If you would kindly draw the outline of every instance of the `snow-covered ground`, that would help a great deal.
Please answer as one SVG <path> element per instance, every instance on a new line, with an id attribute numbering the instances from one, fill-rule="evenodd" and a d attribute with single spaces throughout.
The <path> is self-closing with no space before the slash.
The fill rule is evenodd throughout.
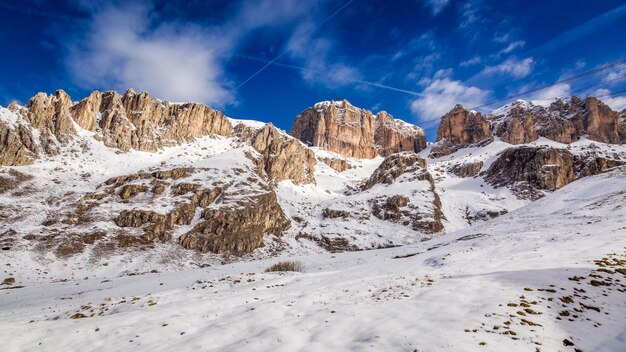
<path id="1" fill-rule="evenodd" d="M 4 351 L 53 351 L 224 350 L 291 351 L 295 350 L 502 351 L 623 351 L 626 344 L 626 202 L 626 171 L 622 169 L 577 181 L 536 202 L 493 220 L 425 242 L 397 248 L 336 254 L 323 253 L 291 257 L 304 265 L 304 272 L 282 273 L 264 273 L 265 268 L 283 258 L 245 262 L 173 272 L 28 283 L 24 287 L 0 290 L 0 336 Z"/>

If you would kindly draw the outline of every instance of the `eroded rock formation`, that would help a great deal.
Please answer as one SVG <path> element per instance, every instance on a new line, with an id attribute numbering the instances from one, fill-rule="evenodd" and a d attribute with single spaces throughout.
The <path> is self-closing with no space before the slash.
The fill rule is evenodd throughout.
<path id="1" fill-rule="evenodd" d="M 436 142 L 431 151 L 430 156 L 436 158 L 451 154 L 462 148 L 489 143 L 493 140 L 490 130 L 490 122 L 480 113 L 468 110 L 457 104 L 451 111 L 442 117 L 437 133 L 437 137 Z"/>
<path id="2" fill-rule="evenodd" d="M 381 111 L 376 116 L 375 144 L 381 156 L 387 156 L 397 152 L 405 151 L 416 152 L 423 150 L 426 146 L 426 139 L 423 129 L 413 125 L 405 123 L 404 121 L 396 119 L 385 111 Z"/>
<path id="3" fill-rule="evenodd" d="M 4 115 L 0 122 L 0 165 L 22 165 L 31 163 L 43 154 L 52 155 L 58 153 L 59 146 L 66 143 L 77 135 L 74 123 L 87 131 L 94 133 L 94 137 L 102 141 L 105 145 L 125 151 L 131 149 L 154 152 L 162 147 L 188 141 L 194 138 L 209 135 L 227 136 L 231 134 L 232 126 L 227 118 L 220 112 L 197 103 L 174 104 L 154 98 L 145 93 L 136 93 L 130 89 L 122 96 L 115 92 L 94 92 L 80 102 L 74 103 L 64 91 L 58 90 L 55 95 L 36 94 L 23 109 L 12 103 L 10 110 L 14 115 L 10 117 Z"/>
<path id="4" fill-rule="evenodd" d="M 379 112 L 375 117 L 371 111 L 354 107 L 347 100 L 320 102 L 302 112 L 294 122 L 290 134 L 308 145 L 320 147 L 348 157 L 363 158 L 371 159 L 378 155 L 386 156 L 399 151 L 412 151 L 417 152 L 424 148 L 426 144 L 424 133 L 422 129 L 394 118 L 386 112 Z"/>
<path id="5" fill-rule="evenodd" d="M 545 147 L 523 147 L 509 148 L 502 152 L 489 168 L 486 173 L 485 180 L 495 187 L 507 186 L 513 190 L 515 194 L 522 198 L 536 199 L 543 195 L 541 191 L 551 191 L 562 187 L 575 180 L 576 176 L 574 172 L 574 157 L 568 150 Z"/>
<path id="6" fill-rule="evenodd" d="M 371 188 L 377 184 L 391 184 L 400 176 L 406 173 L 414 173 L 427 178 L 431 175 L 426 171 L 426 160 L 411 152 L 404 152 L 400 153 L 394 154 L 384 159 L 380 165 L 365 182 L 362 187 L 363 191 Z M 418 172 L 416 171 L 425 171 L 425 173 Z"/>
<path id="7" fill-rule="evenodd" d="M 546 107 L 519 100 L 493 112 L 489 117 L 493 125 L 493 133 L 507 143 L 516 144 L 529 143 L 540 137 L 544 137 L 562 143 L 572 143 L 586 135 L 589 139 L 605 143 L 619 144 L 624 142 L 622 134 L 622 124 L 619 114 L 597 99 L 593 97 L 582 99 L 574 96 L 568 99 L 558 99 Z"/>
<path id="8" fill-rule="evenodd" d="M 449 172 L 459 177 L 472 177 L 478 175 L 483 166 L 483 161 L 478 160 L 473 162 L 466 162 L 458 164 L 455 164 L 448 169 Z"/>
<path id="9" fill-rule="evenodd" d="M 289 179 L 296 184 L 311 183 L 315 182 L 314 174 L 315 158 L 313 151 L 305 147 L 297 140 L 279 131 L 271 124 L 266 124 L 263 128 L 258 131 L 251 141 L 251 145 L 261 154 L 262 159 L 262 163 L 261 167 L 267 175 L 277 181 Z"/>

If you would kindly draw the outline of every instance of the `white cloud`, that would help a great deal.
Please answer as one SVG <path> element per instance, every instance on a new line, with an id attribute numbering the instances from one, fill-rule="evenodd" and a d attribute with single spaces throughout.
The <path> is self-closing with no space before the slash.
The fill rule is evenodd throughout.
<path id="1" fill-rule="evenodd" d="M 461 17 L 459 25 L 459 29 L 464 30 L 470 30 L 479 23 L 483 20 L 480 11 L 481 5 L 481 1 L 477 0 L 468 0 L 460 9 L 460 15 Z"/>
<path id="2" fill-rule="evenodd" d="M 524 47 L 525 45 L 525 41 L 519 40 L 521 41 L 516 41 L 511 43 L 505 48 L 499 51 L 497 55 L 499 56 L 504 54 L 508 54 L 515 50 L 515 49 Z"/>
<path id="3" fill-rule="evenodd" d="M 578 60 L 575 64 L 575 69 L 578 70 L 579 70 L 585 67 L 587 63 L 584 60 L 580 59 L 582 60 Z"/>
<path id="4" fill-rule="evenodd" d="M 439 77 L 432 80 L 422 93 L 423 95 L 412 102 L 410 107 L 413 113 L 416 114 L 420 121 L 425 122 L 431 121 L 437 119 L 452 109 L 457 104 L 461 104 L 469 108 L 475 107 L 483 104 L 489 96 L 490 92 L 479 88 L 465 85 L 460 81 L 453 80 L 448 77 Z"/>
<path id="5" fill-rule="evenodd" d="M 551 101 L 557 98 L 562 98 L 571 96 L 571 86 L 566 83 L 561 83 L 546 88 L 531 94 L 530 99 L 531 100 L 547 101 Z"/>
<path id="6" fill-rule="evenodd" d="M 459 64 L 459 66 L 464 67 L 468 67 L 476 65 L 481 63 L 482 61 L 481 57 L 479 56 L 474 56 L 474 57 L 464 61 Z"/>
<path id="7" fill-rule="evenodd" d="M 91 13 L 91 18 L 83 24 L 81 33 L 63 38 L 68 49 L 67 65 L 76 82 L 85 89 L 113 89 L 122 91 L 130 87 L 147 92 L 159 98 L 177 101 L 193 100 L 220 108 L 235 101 L 234 91 L 225 71 L 225 64 L 243 38 L 254 29 L 264 26 L 292 23 L 317 4 L 313 1 L 263 0 L 244 3 L 240 10 L 231 17 L 213 27 L 206 28 L 165 18 L 145 2 L 114 4 L 106 2 L 82 7 Z"/>
<path id="8" fill-rule="evenodd" d="M 129 8 L 109 8 L 95 15 L 85 36 L 70 50 L 69 67 L 74 76 L 83 87 L 124 90 L 130 87 L 147 91 L 158 97 L 178 101 L 194 100 L 211 104 L 222 104 L 230 99 L 228 88 L 224 86 L 223 72 L 218 61 L 221 50 L 225 49 L 223 41 L 218 38 L 207 36 L 194 27 L 179 27 L 160 25 L 150 31 L 150 11 L 147 7 L 135 5 Z M 212 41 L 214 45 L 205 45 Z"/>
<path id="9" fill-rule="evenodd" d="M 611 92 L 607 89 L 597 89 L 594 95 L 601 98 L 598 98 L 614 110 L 619 112 L 626 109 L 626 96 L 618 96 L 612 97 L 610 96 Z"/>
<path id="10" fill-rule="evenodd" d="M 506 32 L 508 33 L 496 33 L 494 37 L 494 41 L 499 43 L 503 43 L 508 42 L 510 37 L 510 33 Z"/>
<path id="11" fill-rule="evenodd" d="M 353 83 L 358 82 L 362 79 L 360 72 L 355 68 L 341 62 L 334 53 L 336 43 L 333 39 L 326 37 L 312 37 L 309 32 L 313 26 L 313 22 L 307 22 L 300 25 L 292 35 L 287 47 L 289 54 L 292 58 L 302 62 L 303 66 L 301 69 L 302 77 L 311 84 L 321 84 L 330 88 L 336 88 Z"/>
<path id="12" fill-rule="evenodd" d="M 612 69 L 607 72 L 602 78 L 602 82 L 608 83 L 609 82 L 615 82 L 617 81 L 626 80 L 626 66 L 619 66 L 617 67 Z"/>
<path id="13" fill-rule="evenodd" d="M 510 58 L 506 60 L 498 65 L 494 66 L 486 67 L 483 71 L 484 74 L 505 74 L 517 79 L 525 77 L 529 75 L 532 71 L 534 64 L 534 59 L 530 57 L 520 60 L 514 58 Z"/>
<path id="14" fill-rule="evenodd" d="M 435 16 L 440 12 L 448 5 L 449 1 L 450 0 L 427 0 L 425 4 L 430 8 L 431 12 L 432 15 Z"/>

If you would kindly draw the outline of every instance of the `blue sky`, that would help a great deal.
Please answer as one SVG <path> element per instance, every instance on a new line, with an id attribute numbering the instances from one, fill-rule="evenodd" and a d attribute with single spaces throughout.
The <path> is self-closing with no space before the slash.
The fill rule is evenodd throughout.
<path id="1" fill-rule="evenodd" d="M 52 93 L 59 88 L 66 90 L 75 101 L 81 99 L 93 90 L 125 90 L 129 87 L 172 101 L 199 101 L 221 110 L 231 117 L 270 121 L 287 131 L 297 114 L 317 101 L 344 98 L 359 106 L 376 111 L 385 110 L 397 117 L 424 127 L 430 140 L 434 138 L 439 117 L 457 103 L 483 111 L 494 110 L 507 98 L 544 99 L 573 95 L 598 95 L 616 110 L 626 108 L 626 64 L 619 62 L 626 59 L 626 4 L 622 1 L 557 1 L 417 0 L 377 1 L 355 0 L 319 1 L 297 0 L 217 1 L 97 1 L 5 1 L 0 2 L 0 43 L 4 51 L 0 57 L 0 104 L 7 105 L 12 99 L 24 103 L 38 91 Z"/>

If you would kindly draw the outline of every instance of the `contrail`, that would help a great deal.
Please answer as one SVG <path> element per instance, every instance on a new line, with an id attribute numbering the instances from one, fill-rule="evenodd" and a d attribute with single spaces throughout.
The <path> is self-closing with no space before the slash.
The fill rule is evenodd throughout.
<path id="1" fill-rule="evenodd" d="M 294 65 L 271 60 L 269 60 L 249 55 L 241 54 L 237 54 L 236 56 L 247 59 L 261 62 L 266 63 L 266 66 L 270 65 L 292 69 L 303 72 L 310 73 L 322 76 L 327 72 L 322 71 Z M 359 79 L 347 79 L 352 83 L 362 84 L 375 87 L 403 93 L 408 94 L 414 96 L 424 96 L 424 94 L 418 92 L 386 85 L 379 83 L 367 81 Z"/>
<path id="2" fill-rule="evenodd" d="M 351 0 L 341 7 L 312 29 L 308 31 L 301 36 L 293 42 L 290 43 L 284 51 L 283 51 L 273 59 L 271 60 L 245 80 L 236 87 L 235 90 L 238 90 L 244 85 L 275 62 L 281 57 L 285 55 L 293 44 L 301 40 L 306 36 L 314 32 L 318 29 L 323 25 L 329 21 L 344 9 L 351 4 L 355 0 Z"/>

